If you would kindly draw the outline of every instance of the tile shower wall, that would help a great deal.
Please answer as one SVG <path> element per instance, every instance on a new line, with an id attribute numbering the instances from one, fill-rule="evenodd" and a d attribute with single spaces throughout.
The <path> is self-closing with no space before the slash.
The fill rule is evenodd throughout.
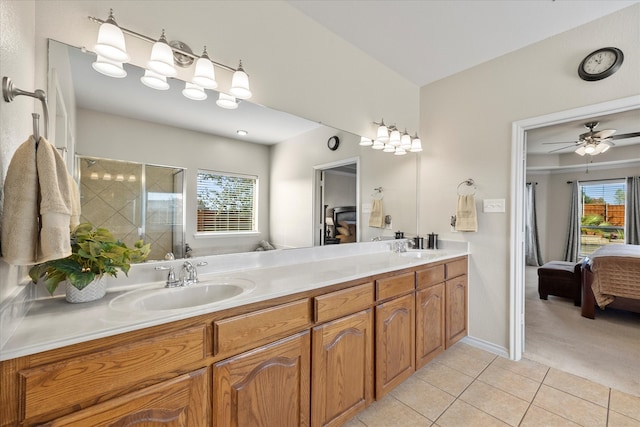
<path id="1" fill-rule="evenodd" d="M 108 229 L 119 239 L 129 246 L 133 245 L 144 234 L 145 243 L 151 243 L 151 252 L 148 259 L 163 259 L 166 253 L 173 252 L 173 236 L 174 224 L 182 226 L 182 214 L 174 201 L 181 193 L 174 193 L 174 169 L 117 161 L 99 159 L 81 158 L 80 162 L 81 202 L 81 222 L 88 222 Z M 143 200 L 143 185 L 146 180 L 147 200 Z M 142 172 L 147 171 L 143 180 Z M 142 210 L 145 202 L 146 209 Z"/>

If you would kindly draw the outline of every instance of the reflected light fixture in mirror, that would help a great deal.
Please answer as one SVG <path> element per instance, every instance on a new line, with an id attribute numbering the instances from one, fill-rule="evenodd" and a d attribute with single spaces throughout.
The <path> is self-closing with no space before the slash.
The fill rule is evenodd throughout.
<path id="1" fill-rule="evenodd" d="M 113 16 L 113 10 L 111 10 L 108 19 L 104 21 L 94 17 L 88 17 L 91 21 L 100 24 L 97 44 L 93 48 L 100 56 L 115 63 L 109 64 L 102 58 L 98 58 L 94 67 L 98 72 L 113 77 L 123 77 L 124 70 L 122 64 L 131 60 L 126 51 L 124 33 L 153 44 L 151 56 L 147 64 L 147 71 L 141 80 L 146 86 L 160 90 L 168 89 L 167 77 L 176 77 L 177 71 L 174 64 L 186 68 L 191 66 L 195 61 L 194 72 L 190 83 L 198 87 L 187 86 L 183 94 L 191 99 L 201 100 L 207 98 L 204 89 L 215 89 L 219 86 L 215 78 L 215 66 L 233 73 L 231 87 L 228 92 L 235 98 L 231 99 L 226 98 L 216 103 L 223 108 L 232 109 L 237 108 L 236 99 L 247 99 L 251 97 L 252 93 L 249 86 L 249 79 L 240 59 L 238 68 L 234 68 L 210 59 L 205 46 L 201 56 L 194 55 L 187 45 L 178 41 L 167 42 L 164 28 L 161 34 L 160 39 L 156 40 L 140 33 L 118 26 Z"/>
<path id="2" fill-rule="evenodd" d="M 183 95 L 188 98 L 194 100 L 204 100 L 208 97 L 203 88 L 195 84 L 189 82 L 185 82 L 185 87 L 182 92 Z"/>
<path id="3" fill-rule="evenodd" d="M 216 102 L 217 105 L 222 108 L 229 109 L 237 109 L 238 107 L 238 102 L 235 97 L 229 95 L 221 92 L 220 91 L 219 98 Z"/>
<path id="4" fill-rule="evenodd" d="M 97 71 L 101 73 L 110 77 L 119 78 L 123 78 L 127 76 L 127 72 L 123 69 L 123 63 L 114 61 L 100 55 L 97 55 L 96 61 L 92 63 L 92 67 Z"/>

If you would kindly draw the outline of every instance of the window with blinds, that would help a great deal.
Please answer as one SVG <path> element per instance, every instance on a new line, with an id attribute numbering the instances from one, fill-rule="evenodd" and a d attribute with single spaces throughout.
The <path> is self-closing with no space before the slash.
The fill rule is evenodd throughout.
<path id="1" fill-rule="evenodd" d="M 198 203 L 197 220 L 197 232 L 207 232 L 220 233 L 257 231 L 257 192 L 258 180 L 257 176 L 242 175 L 202 170 L 198 170 L 197 177 L 197 199 Z"/>
<path id="2" fill-rule="evenodd" d="M 579 252 L 581 256 L 587 256 L 601 246 L 611 244 L 621 244 L 625 243 L 626 182 L 624 179 L 616 180 L 580 182 L 581 204 L 581 235 Z"/>

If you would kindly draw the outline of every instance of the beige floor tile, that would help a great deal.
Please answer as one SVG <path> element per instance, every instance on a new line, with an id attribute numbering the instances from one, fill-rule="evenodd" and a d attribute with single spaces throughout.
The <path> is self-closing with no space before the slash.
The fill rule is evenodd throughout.
<path id="1" fill-rule="evenodd" d="M 482 372 L 478 378 L 481 381 L 526 401 L 531 403 L 540 385 L 538 382 L 509 370 L 501 368 L 492 364 Z"/>
<path id="2" fill-rule="evenodd" d="M 357 418 L 368 427 L 388 427 L 392 426 L 415 427 L 432 426 L 432 421 L 426 418 L 411 408 L 402 403 L 390 395 L 386 395 L 382 400 L 376 402 L 364 411 L 357 415 Z"/>
<path id="3" fill-rule="evenodd" d="M 640 421 L 612 411 L 609 411 L 608 427 L 640 427 Z"/>
<path id="4" fill-rule="evenodd" d="M 453 346 L 446 350 L 451 354 L 461 353 L 482 361 L 488 362 L 492 362 L 497 356 L 494 354 L 476 347 L 466 344 L 462 342 L 458 342 Z"/>
<path id="5" fill-rule="evenodd" d="M 478 357 L 479 353 L 469 351 L 464 347 L 460 347 L 454 346 L 443 353 L 434 359 L 437 363 L 444 364 L 465 374 L 475 378 L 491 363 L 496 356 L 484 351 L 485 355 Z"/>
<path id="6" fill-rule="evenodd" d="M 604 407 L 608 407 L 610 390 L 609 388 L 591 381 L 566 372 L 551 368 L 544 380 L 544 384 L 597 404 Z"/>
<path id="7" fill-rule="evenodd" d="M 355 417 L 343 424 L 343 427 L 366 427 L 366 424 L 365 424 L 356 417 Z"/>
<path id="8" fill-rule="evenodd" d="M 491 415 L 512 426 L 517 426 L 522 419 L 526 411 L 529 406 L 529 402 L 525 401 L 499 389 L 479 381 L 474 381 L 462 394 L 459 399 Z"/>
<path id="9" fill-rule="evenodd" d="M 612 390 L 610 400 L 609 409 L 639 421 L 640 421 L 640 397 L 631 395 L 617 390 Z"/>
<path id="10" fill-rule="evenodd" d="M 607 414 L 607 409 L 586 400 L 577 397 L 573 395 L 556 389 L 543 384 L 534 399 L 533 404 L 577 423 L 585 427 L 602 427 L 606 426 Z"/>
<path id="11" fill-rule="evenodd" d="M 531 405 L 524 417 L 519 427 L 540 427 L 542 426 L 547 427 L 580 427 L 580 425 L 558 415 L 552 413 L 534 405 Z"/>
<path id="12" fill-rule="evenodd" d="M 417 377 L 450 394 L 457 397 L 473 382 L 473 378 L 443 364 L 433 361 L 422 368 L 415 374 Z"/>
<path id="13" fill-rule="evenodd" d="M 448 393 L 447 393 L 417 377 L 413 376 L 390 392 L 395 398 L 414 409 L 432 421 L 436 420 L 452 403 L 456 398 Z"/>
<path id="14" fill-rule="evenodd" d="M 511 371 L 540 383 L 542 382 L 549 369 L 549 367 L 534 361 L 524 358 L 518 361 L 514 361 L 503 357 L 497 357 L 492 363 L 492 365 Z"/>
<path id="15" fill-rule="evenodd" d="M 504 427 L 509 425 L 476 408 L 460 400 L 456 400 L 436 422 L 436 426 L 443 427 Z"/>

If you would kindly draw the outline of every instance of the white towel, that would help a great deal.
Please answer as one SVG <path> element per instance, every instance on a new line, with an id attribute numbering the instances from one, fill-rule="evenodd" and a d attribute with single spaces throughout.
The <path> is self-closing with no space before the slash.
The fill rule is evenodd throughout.
<path id="1" fill-rule="evenodd" d="M 8 168 L 4 188 L 5 195 L 2 220 L 2 250 L 5 262 L 16 265 L 31 265 L 54 259 L 65 258 L 71 254 L 70 239 L 69 233 L 72 219 L 77 222 L 79 200 L 77 186 L 68 174 L 64 161 L 55 148 L 45 138 L 40 138 L 37 149 L 33 137 L 31 137 L 17 149 Z"/>
<path id="2" fill-rule="evenodd" d="M 384 228 L 384 213 L 383 204 L 382 200 L 374 199 L 372 205 L 369 221 L 369 227 Z"/>
<path id="3" fill-rule="evenodd" d="M 456 231 L 460 231 L 477 232 L 477 218 L 475 202 L 475 198 L 473 194 L 469 194 L 467 195 L 459 195 L 458 199 L 456 215 L 456 223 L 455 227 Z"/>

